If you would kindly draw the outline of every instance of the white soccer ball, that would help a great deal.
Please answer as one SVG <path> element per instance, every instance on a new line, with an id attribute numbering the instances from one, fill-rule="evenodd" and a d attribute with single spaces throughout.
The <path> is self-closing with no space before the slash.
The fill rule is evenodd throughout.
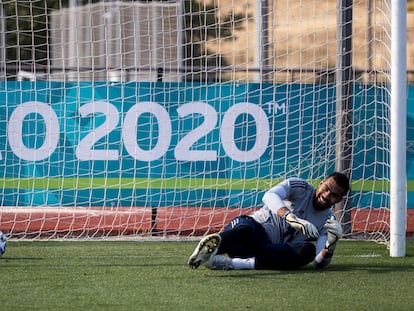
<path id="1" fill-rule="evenodd" d="M 0 231 L 0 257 L 5 253 L 6 249 L 7 240 L 5 235 L 4 233 Z"/>

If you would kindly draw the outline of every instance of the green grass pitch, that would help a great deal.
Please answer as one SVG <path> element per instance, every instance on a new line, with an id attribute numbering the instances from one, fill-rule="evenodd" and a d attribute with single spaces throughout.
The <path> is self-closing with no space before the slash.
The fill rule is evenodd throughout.
<path id="1" fill-rule="evenodd" d="M 372 242 L 343 240 L 338 246 L 334 260 L 329 268 L 323 271 L 316 271 L 310 265 L 298 271 L 211 271 L 204 267 L 192 271 L 185 263 L 197 242 L 135 241 L 62 241 L 8 242 L 8 250 L 0 260 L 1 293 L 0 310 L 158 310 L 328 310 L 413 310 L 414 254 L 414 240 L 407 241 L 407 256 L 403 258 L 391 258 L 386 246 Z"/>

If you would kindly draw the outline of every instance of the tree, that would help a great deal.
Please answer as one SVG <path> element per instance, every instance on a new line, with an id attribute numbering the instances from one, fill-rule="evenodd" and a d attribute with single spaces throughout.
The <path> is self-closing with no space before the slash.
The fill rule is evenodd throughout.
<path id="1" fill-rule="evenodd" d="M 194 71 L 186 76 L 186 80 L 197 80 L 201 81 L 222 79 L 217 74 L 217 68 L 222 68 L 229 65 L 223 56 L 218 53 L 209 50 L 206 42 L 210 39 L 231 40 L 234 36 L 234 30 L 241 29 L 246 17 L 242 14 L 236 14 L 230 13 L 221 22 L 221 18 L 218 14 L 218 10 L 212 2 L 191 0 L 193 1 L 184 1 L 184 20 L 185 30 L 184 47 L 185 63 L 187 71 Z"/>

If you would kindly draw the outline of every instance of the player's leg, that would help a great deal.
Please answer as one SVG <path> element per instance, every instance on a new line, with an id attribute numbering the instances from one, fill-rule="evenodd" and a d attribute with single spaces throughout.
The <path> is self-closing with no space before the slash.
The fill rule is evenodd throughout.
<path id="1" fill-rule="evenodd" d="M 227 263 L 227 257 L 220 256 L 216 258 L 218 260 L 209 260 L 217 254 L 227 254 L 231 257 L 247 258 L 254 257 L 256 252 L 262 246 L 270 243 L 262 226 L 255 221 L 251 217 L 245 216 L 240 216 L 233 219 L 224 229 L 220 234 L 212 234 L 205 237 L 199 242 L 188 261 L 189 266 L 194 269 L 198 268 L 201 264 L 205 264 L 210 268 L 216 267 L 220 267 L 220 269 L 227 265 L 230 270 L 230 266 Z M 208 265 L 206 263 L 210 261 Z"/>
<path id="2" fill-rule="evenodd" d="M 235 218 L 225 227 L 223 231 L 218 234 L 212 234 L 205 237 L 200 241 L 188 261 L 189 266 L 194 269 L 198 268 L 202 264 L 206 264 L 207 268 L 214 269 L 226 270 L 233 269 L 250 269 L 254 268 L 253 261 L 245 260 L 244 259 L 255 257 L 256 253 L 265 245 L 271 244 L 262 226 L 249 216 L 240 216 Z M 223 256 L 216 256 L 216 254 L 227 254 L 229 257 Z M 230 257 L 234 257 L 235 263 Z"/>
<path id="3" fill-rule="evenodd" d="M 267 244 L 258 251 L 254 257 L 248 258 L 234 258 L 218 255 L 212 256 L 205 264 L 208 268 L 216 270 L 244 270 L 248 269 L 269 270 L 276 270 L 297 269 L 313 261 L 315 254 L 315 247 L 312 243 L 304 242 L 292 244 L 287 243 L 281 244 Z"/>
<path id="4" fill-rule="evenodd" d="M 255 269 L 269 269 L 273 270 L 296 269 L 301 267 L 313 261 L 316 252 L 315 247 L 311 242 L 302 242 L 300 243 L 268 244 L 260 250 L 255 259 Z"/>
<path id="5" fill-rule="evenodd" d="M 205 264 L 206 267 L 213 270 L 251 270 L 255 269 L 255 257 L 247 258 L 234 258 L 226 256 L 220 255 L 215 255 L 210 258 Z"/>
<path id="6" fill-rule="evenodd" d="M 202 264 L 206 263 L 210 258 L 210 257 L 215 255 L 220 244 L 221 238 L 219 234 L 210 234 L 201 239 L 191 256 L 189 257 L 188 264 L 191 268 L 196 269 Z"/>
<path id="7" fill-rule="evenodd" d="M 218 249 L 217 254 L 227 254 L 231 257 L 245 258 L 254 257 L 259 249 L 264 245 L 269 244 L 270 242 L 263 227 L 253 219 L 247 216 L 240 216 L 233 219 L 224 229 L 220 234 L 221 238 L 221 242 Z"/>

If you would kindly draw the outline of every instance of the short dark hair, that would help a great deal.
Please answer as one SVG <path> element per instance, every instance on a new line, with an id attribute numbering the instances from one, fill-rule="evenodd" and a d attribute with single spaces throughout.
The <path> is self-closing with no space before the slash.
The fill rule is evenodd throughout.
<path id="1" fill-rule="evenodd" d="M 344 189 L 344 194 L 347 194 L 350 189 L 350 182 L 348 177 L 344 174 L 340 172 L 334 172 L 330 174 L 326 179 L 331 178 L 333 178 L 337 184 L 340 188 Z"/>

